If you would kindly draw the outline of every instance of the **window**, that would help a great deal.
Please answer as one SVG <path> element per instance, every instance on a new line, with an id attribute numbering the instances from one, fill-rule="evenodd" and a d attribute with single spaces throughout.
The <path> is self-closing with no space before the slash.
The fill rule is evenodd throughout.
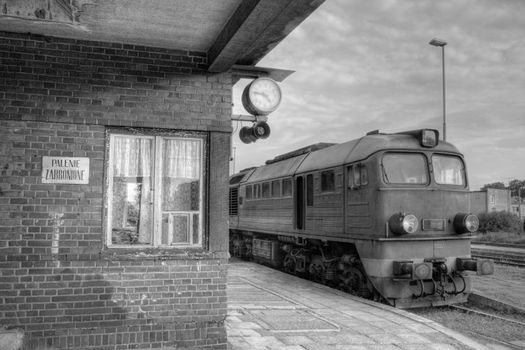
<path id="1" fill-rule="evenodd" d="M 306 196 L 307 206 L 313 206 L 314 204 L 314 186 L 313 175 L 311 174 L 306 176 Z"/>
<path id="2" fill-rule="evenodd" d="M 357 189 L 368 184 L 368 175 L 366 166 L 363 164 L 356 164 L 348 167 L 348 188 L 353 189 Z"/>
<path id="3" fill-rule="evenodd" d="M 271 184 L 271 191 L 272 197 L 280 197 L 281 195 L 281 185 L 280 180 L 273 180 Z"/>
<path id="4" fill-rule="evenodd" d="M 465 169 L 462 162 L 460 158 L 455 156 L 439 155 L 436 154 L 432 156 L 432 163 L 435 182 L 439 184 L 464 186 L 466 182 L 465 179 Z"/>
<path id="5" fill-rule="evenodd" d="M 204 195 L 203 190 L 204 137 L 181 137 L 175 134 L 164 136 L 141 134 L 126 135 L 111 133 L 109 139 L 108 185 L 107 200 L 107 246 L 123 246 L 137 245 L 153 247 L 164 246 L 202 246 Z"/>
<path id="6" fill-rule="evenodd" d="M 247 200 L 251 200 L 252 198 L 252 187 L 251 185 L 247 185 L 245 190 L 246 192 L 246 198 Z"/>
<path id="7" fill-rule="evenodd" d="M 353 173 L 354 181 L 355 185 L 358 187 L 364 186 L 368 184 L 368 177 L 367 168 L 362 164 L 358 164 L 353 167 L 353 169 L 354 175 Z"/>
<path id="8" fill-rule="evenodd" d="M 285 196 L 292 196 L 292 180 L 290 179 L 285 179 L 283 180 L 282 189 L 282 195 Z"/>
<path id="9" fill-rule="evenodd" d="M 335 178 L 334 171 L 323 171 L 325 172 L 321 172 L 321 191 L 323 192 L 327 192 L 334 191 L 335 189 Z"/>
<path id="10" fill-rule="evenodd" d="M 262 198 L 267 198 L 271 197 L 270 188 L 270 183 L 268 182 L 266 182 L 262 184 Z"/>
<path id="11" fill-rule="evenodd" d="M 428 168 L 426 158 L 423 154 L 411 153 L 385 153 L 382 160 L 383 176 L 386 183 L 397 184 L 428 184 Z"/>
<path id="12" fill-rule="evenodd" d="M 254 199 L 258 199 L 261 198 L 261 188 L 260 184 L 255 184 L 254 187 L 254 192 L 253 197 Z"/>
<path id="13" fill-rule="evenodd" d="M 354 183 L 353 166 L 349 166 L 347 169 L 348 177 L 348 188 L 353 189 L 355 185 Z"/>

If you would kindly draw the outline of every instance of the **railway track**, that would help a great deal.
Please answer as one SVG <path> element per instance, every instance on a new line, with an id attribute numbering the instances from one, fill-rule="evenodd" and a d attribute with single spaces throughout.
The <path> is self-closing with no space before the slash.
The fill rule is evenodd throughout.
<path id="1" fill-rule="evenodd" d="M 475 303 L 469 302 L 468 304 L 440 307 L 416 309 L 408 311 L 433 320 L 472 338 L 477 339 L 480 343 L 500 349 L 524 349 L 525 343 L 525 335 L 523 331 L 525 328 L 525 313 L 505 313 L 492 308 L 489 306 L 479 302 Z"/>
<path id="2" fill-rule="evenodd" d="M 521 267 L 525 267 L 525 245 L 505 244 L 487 244 L 473 243 L 471 246 L 471 255 L 475 258 L 481 258 L 492 259 L 495 263 Z"/>
<path id="3" fill-rule="evenodd" d="M 508 328 L 525 329 L 525 315 L 516 315 L 512 318 L 497 312 L 495 310 L 491 309 L 480 310 L 474 306 L 456 305 L 451 305 L 450 308 L 462 313 L 473 315 L 484 318 L 488 320 L 492 320 L 490 324 L 499 324 L 500 329 L 504 332 L 496 332 L 495 335 L 490 332 L 488 334 L 485 332 L 477 330 L 469 330 L 465 333 L 470 333 L 472 336 L 484 338 L 488 343 L 503 345 L 512 349 L 522 349 L 524 348 L 522 344 L 525 343 L 525 336 L 515 335 L 509 339 L 504 336 L 502 337 L 500 333 L 508 333 Z M 483 304 L 481 307 L 486 308 Z M 520 339 L 516 339 L 517 336 Z"/>

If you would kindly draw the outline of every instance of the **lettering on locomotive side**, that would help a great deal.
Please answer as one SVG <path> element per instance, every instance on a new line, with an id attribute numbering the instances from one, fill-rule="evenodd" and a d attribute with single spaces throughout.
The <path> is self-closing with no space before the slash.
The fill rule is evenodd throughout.
<path id="1" fill-rule="evenodd" d="M 89 184 L 89 158 L 85 157 L 55 157 L 43 156 L 42 161 L 42 183 L 54 183 L 77 184 Z"/>

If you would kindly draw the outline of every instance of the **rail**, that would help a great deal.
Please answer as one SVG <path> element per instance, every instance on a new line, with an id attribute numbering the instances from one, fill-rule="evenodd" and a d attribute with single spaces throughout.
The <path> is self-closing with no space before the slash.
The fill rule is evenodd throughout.
<path id="1" fill-rule="evenodd" d="M 521 267 L 525 267 L 525 245 L 512 244 L 474 243 L 471 246 L 471 255 L 475 258 L 486 258 L 494 260 L 495 263 L 516 266 Z"/>

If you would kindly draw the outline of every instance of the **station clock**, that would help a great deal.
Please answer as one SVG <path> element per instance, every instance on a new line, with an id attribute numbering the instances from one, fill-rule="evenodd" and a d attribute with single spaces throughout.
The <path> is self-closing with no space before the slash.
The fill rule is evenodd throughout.
<path id="1" fill-rule="evenodd" d="M 242 102 L 245 109 L 252 115 L 266 115 L 276 110 L 280 103 L 282 95 L 281 90 L 277 83 L 273 80 L 269 78 L 264 77 L 253 80 L 244 90 L 242 96 Z"/>

